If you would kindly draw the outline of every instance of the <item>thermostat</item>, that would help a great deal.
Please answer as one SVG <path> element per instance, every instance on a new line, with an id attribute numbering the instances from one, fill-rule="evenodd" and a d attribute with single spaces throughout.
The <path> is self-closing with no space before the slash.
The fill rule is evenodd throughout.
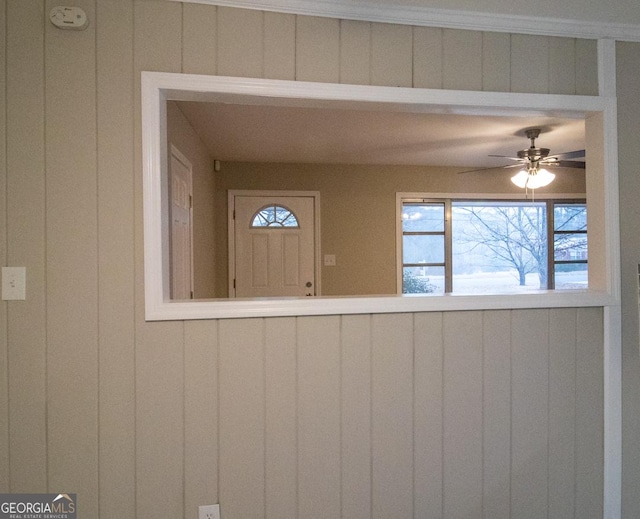
<path id="1" fill-rule="evenodd" d="M 52 24 L 61 29 L 84 30 L 88 25 L 88 21 L 85 11 L 78 7 L 67 7 L 59 6 L 53 8 L 50 12 L 50 20 Z"/>

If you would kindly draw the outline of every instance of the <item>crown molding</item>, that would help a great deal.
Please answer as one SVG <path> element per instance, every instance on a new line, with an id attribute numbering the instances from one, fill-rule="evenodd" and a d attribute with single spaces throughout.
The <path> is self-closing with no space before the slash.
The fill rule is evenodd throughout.
<path id="1" fill-rule="evenodd" d="M 267 11 L 353 20 L 446 28 L 581 38 L 590 39 L 609 39 L 640 42 L 640 25 L 632 24 L 619 24 L 591 21 L 552 18 L 442 9 L 386 4 L 374 4 L 358 0 L 168 0 L 186 3 L 196 3 Z"/>

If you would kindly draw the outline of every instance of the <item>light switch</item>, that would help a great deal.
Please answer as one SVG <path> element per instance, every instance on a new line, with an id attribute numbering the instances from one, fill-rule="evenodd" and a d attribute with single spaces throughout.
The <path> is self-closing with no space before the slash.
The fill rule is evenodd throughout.
<path id="1" fill-rule="evenodd" d="M 2 300 L 26 300 L 26 267 L 2 267 Z"/>
<path id="2" fill-rule="evenodd" d="M 328 254 L 324 255 L 324 266 L 336 266 L 336 256 L 332 254 Z"/>

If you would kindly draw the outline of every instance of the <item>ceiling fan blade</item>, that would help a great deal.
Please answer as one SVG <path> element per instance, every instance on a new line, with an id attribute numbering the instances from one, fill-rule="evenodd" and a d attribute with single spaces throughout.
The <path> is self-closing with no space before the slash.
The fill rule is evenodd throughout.
<path id="1" fill-rule="evenodd" d="M 518 157 L 513 157 L 509 156 L 499 155 L 490 154 L 489 157 L 506 158 L 504 159 L 512 160 L 520 162 L 524 162 L 523 159 L 522 159 Z"/>
<path id="2" fill-rule="evenodd" d="M 509 165 L 490 167 L 479 168 L 479 169 L 468 170 L 457 172 L 457 174 L 461 174 L 472 173 L 487 171 L 491 170 L 504 169 L 512 168 L 521 166 L 521 164 L 512 164 L 514 165 Z"/>
<path id="3" fill-rule="evenodd" d="M 585 157 L 585 150 L 574 150 L 576 151 L 566 152 L 549 156 L 544 160 L 555 159 L 560 159 L 571 160 L 577 158 L 581 158 Z"/>
<path id="4" fill-rule="evenodd" d="M 549 163 L 544 163 L 545 166 L 548 166 L 564 168 L 568 168 L 585 169 L 586 165 L 585 161 L 557 160 L 559 161 L 553 161 Z"/>

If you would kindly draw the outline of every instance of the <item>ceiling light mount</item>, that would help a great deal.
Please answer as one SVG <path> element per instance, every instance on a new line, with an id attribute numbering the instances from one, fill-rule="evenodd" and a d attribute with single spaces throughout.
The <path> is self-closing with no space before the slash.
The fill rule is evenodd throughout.
<path id="1" fill-rule="evenodd" d="M 546 159 L 549 155 L 551 149 L 545 148 L 539 148 L 535 146 L 535 141 L 539 136 L 541 132 L 541 128 L 532 128 L 525 130 L 525 135 L 530 141 L 530 148 L 518 151 L 516 156 L 523 161 L 525 167 L 510 179 L 515 185 L 528 191 L 543 187 L 551 183 L 554 179 L 556 175 L 542 168 L 540 162 Z"/>
<path id="2" fill-rule="evenodd" d="M 525 130 L 525 134 L 531 143 L 528 149 L 518 151 L 517 154 L 518 158 L 534 163 L 544 159 L 550 154 L 550 148 L 537 148 L 535 145 L 535 141 L 539 136 L 541 132 L 541 128 L 532 128 Z"/>

